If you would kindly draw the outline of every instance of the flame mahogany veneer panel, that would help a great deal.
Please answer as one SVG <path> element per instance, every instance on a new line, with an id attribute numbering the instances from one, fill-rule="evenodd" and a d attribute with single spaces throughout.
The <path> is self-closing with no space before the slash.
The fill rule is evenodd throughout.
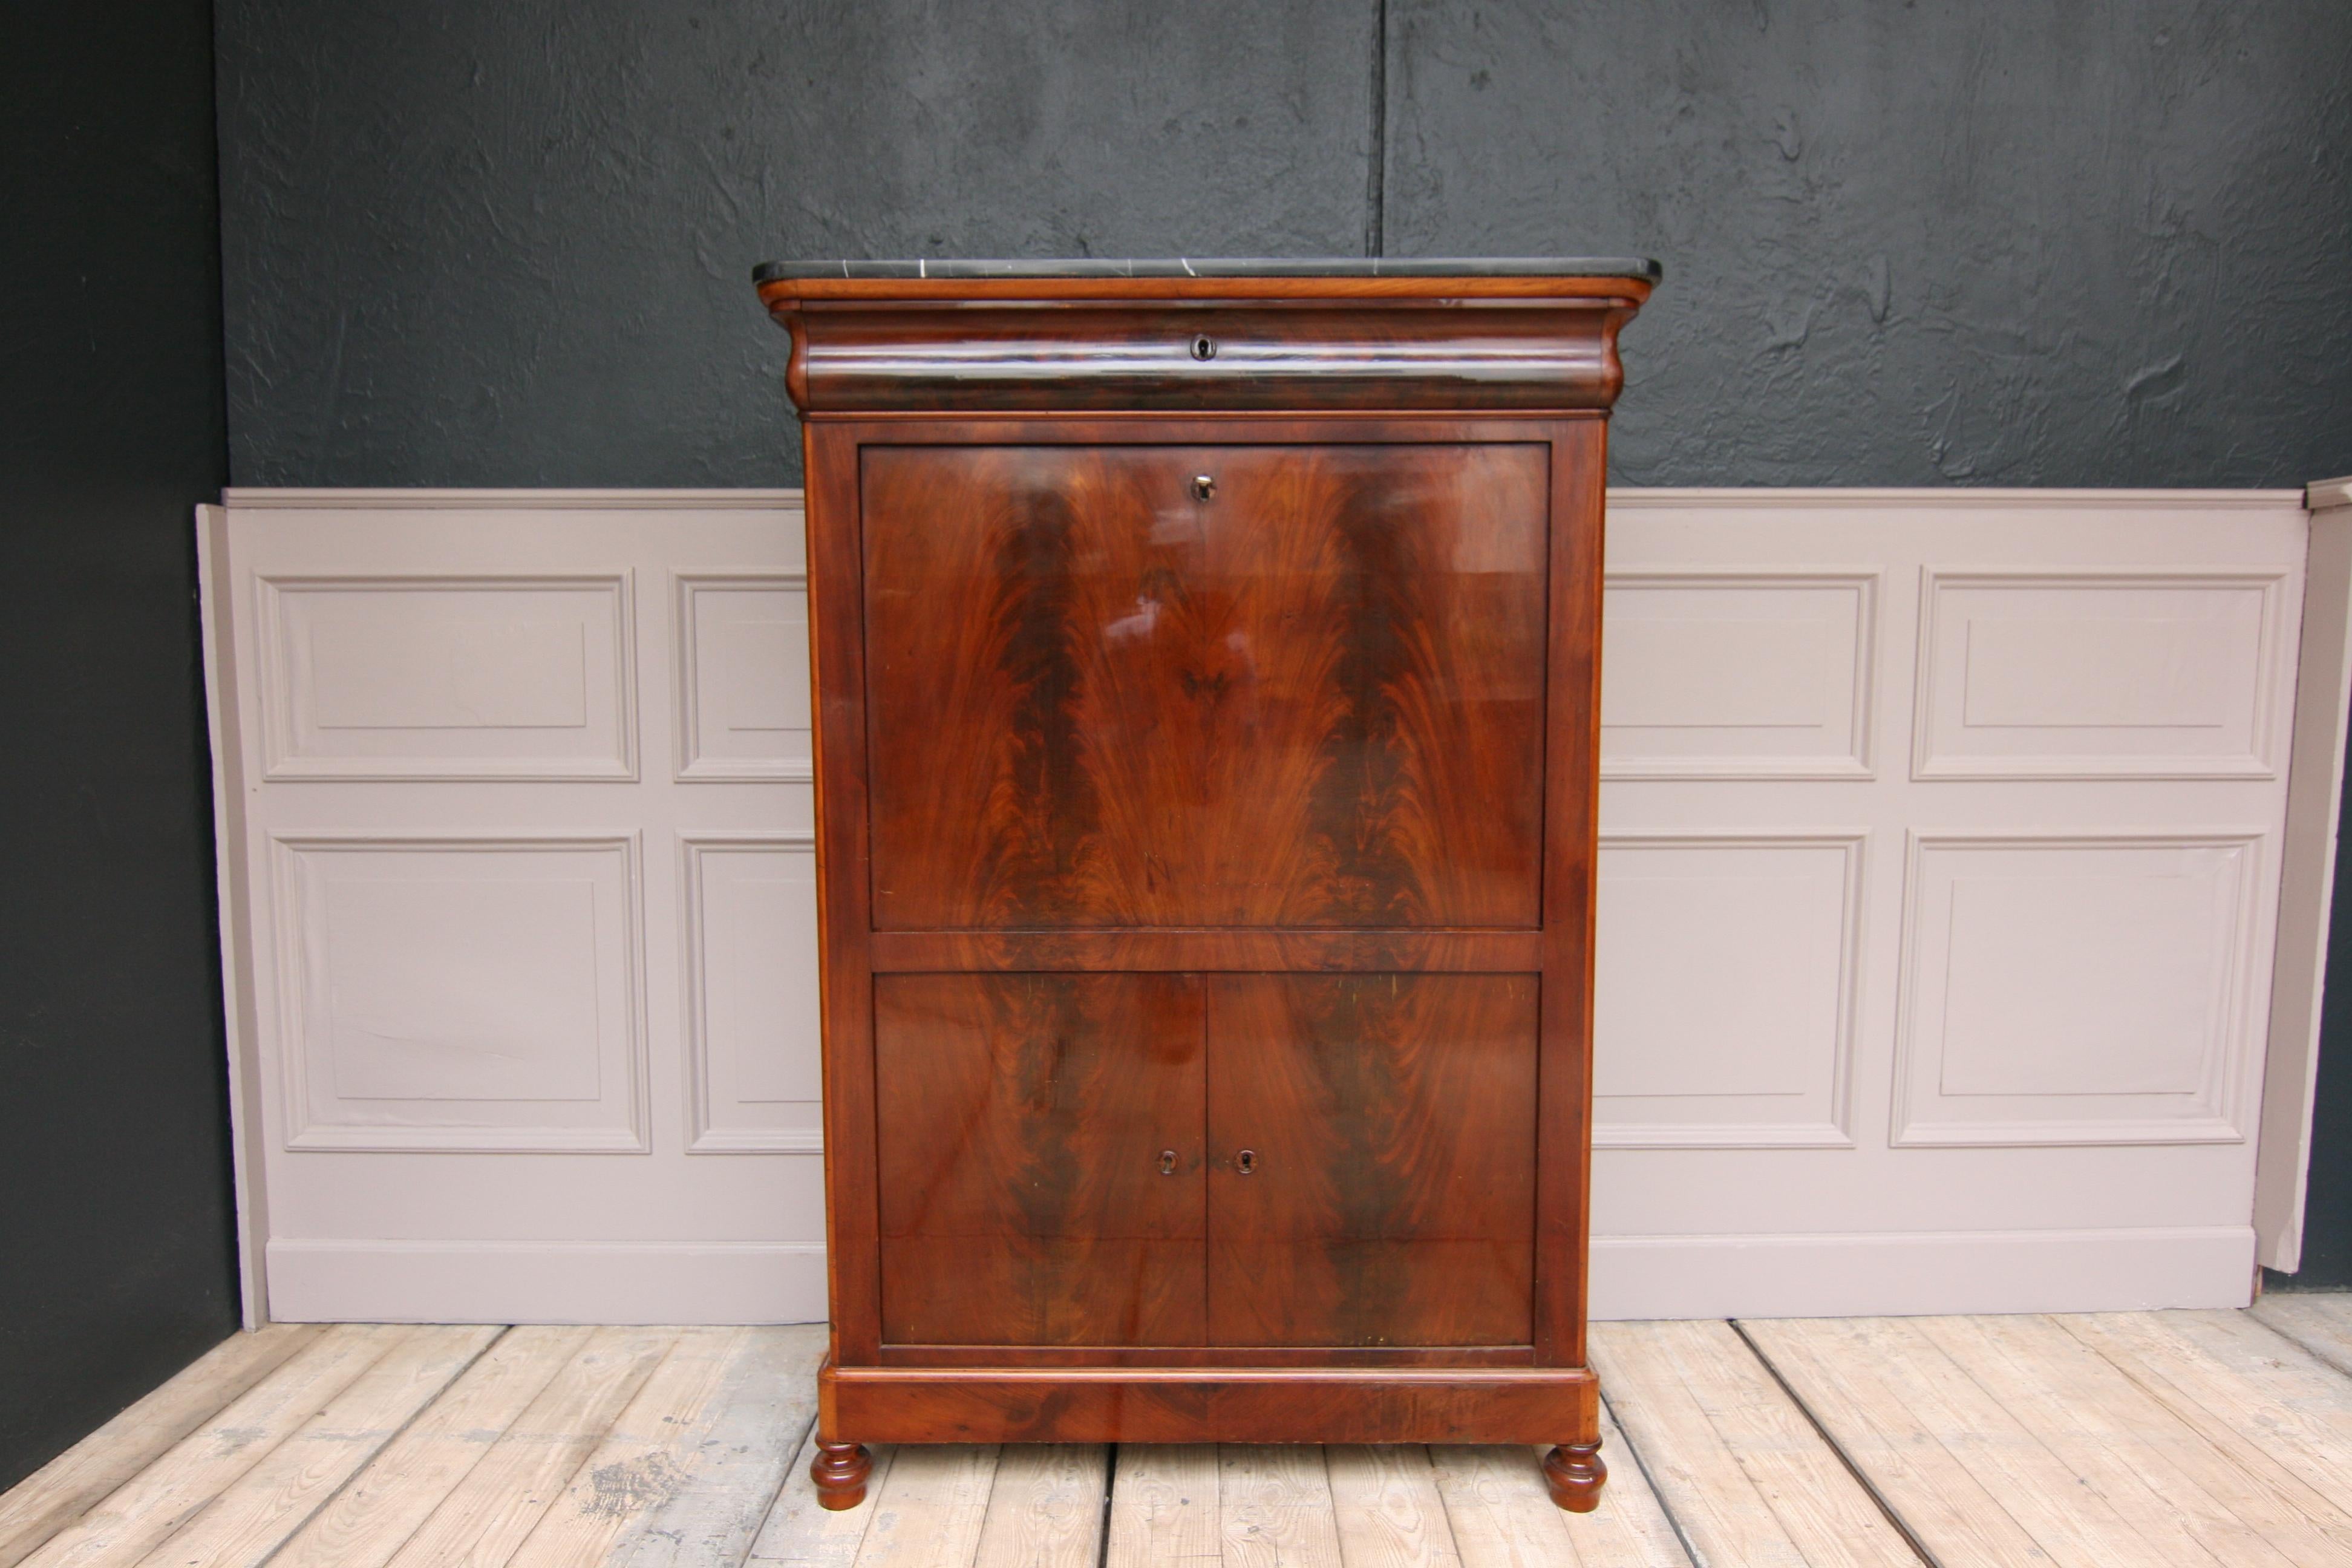
<path id="1" fill-rule="evenodd" d="M 1180 974 L 888 974 L 874 983 L 884 1340 L 894 1342 L 1018 1345 L 1189 1345 L 1205 1342 L 1202 983 Z"/>
<path id="2" fill-rule="evenodd" d="M 1210 1329 L 1213 1342 L 1237 1345 L 1429 1346 L 1528 1343 L 1532 1324 L 1538 979 L 1532 975 L 1217 975 L 1209 980 Z M 1243 1149 L 1254 1154 L 1247 1175 L 1234 1163 Z"/>
<path id="3" fill-rule="evenodd" d="M 965 927 L 1535 927 L 1539 916 L 1549 450 L 1532 443 L 1286 447 L 866 447 L 861 467 L 871 761 L 874 924 L 880 931 Z"/>

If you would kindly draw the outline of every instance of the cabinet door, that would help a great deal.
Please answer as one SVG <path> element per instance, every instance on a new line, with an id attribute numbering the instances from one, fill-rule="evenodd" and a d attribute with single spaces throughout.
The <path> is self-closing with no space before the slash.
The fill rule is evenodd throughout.
<path id="1" fill-rule="evenodd" d="M 873 920 L 878 930 L 1032 926 L 1535 926 L 1539 917 L 1549 448 L 1540 443 L 1280 447 L 866 447 L 860 469 L 869 705 Z"/>
<path id="2" fill-rule="evenodd" d="M 1209 983 L 1210 1328 L 1213 1342 L 1236 1346 L 1516 1345 L 1532 1343 L 1538 980 L 1532 975 L 1256 974 L 1213 977 Z"/>
<path id="3" fill-rule="evenodd" d="M 896 1343 L 1069 1346 L 1202 1344 L 1204 1331 L 1203 1045 L 1202 983 L 1195 976 L 1163 974 L 886 974 L 874 984 L 883 1340 Z"/>

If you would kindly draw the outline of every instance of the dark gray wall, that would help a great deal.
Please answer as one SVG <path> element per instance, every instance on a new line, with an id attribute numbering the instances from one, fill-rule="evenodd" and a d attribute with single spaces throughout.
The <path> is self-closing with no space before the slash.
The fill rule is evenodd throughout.
<path id="1" fill-rule="evenodd" d="M 887 1 L 783 5 L 755 0 L 505 0 L 495 5 L 221 0 L 220 46 L 231 432 L 237 481 L 258 484 L 762 484 L 792 481 L 798 461 L 778 380 L 783 344 L 753 305 L 748 267 L 774 255 L 1362 253 L 1374 232 L 1392 255 L 1564 250 L 1661 256 L 1668 282 L 1627 339 L 1632 384 L 1615 432 L 1619 478 L 1638 484 L 2283 485 L 2352 468 L 2351 8 L 2338 0 L 2091 0 L 1902 5 L 1885 0 L 1677 0 L 1641 5 L 1478 0 Z"/>
<path id="2" fill-rule="evenodd" d="M 1358 254 L 1362 247 L 1374 31 L 1370 6 L 1129 4 L 768 4 L 761 0 L 502 0 L 499 5 L 312 5 L 300 0 L 233 0 L 221 9 L 222 132 L 236 479 L 246 484 L 756 485 L 794 481 L 798 446 L 781 384 L 785 340 L 757 307 L 749 269 L 774 254 L 1123 254 L 1135 249 Z"/>
<path id="3" fill-rule="evenodd" d="M 216 495 L 226 475 L 209 15 L 206 0 L 134 0 L 121 5 L 12 6 L 0 63 L 0 574 L 11 599 L 0 624 L 0 1490 L 234 1331 L 236 1308 L 207 783 L 194 596 L 193 506 Z"/>

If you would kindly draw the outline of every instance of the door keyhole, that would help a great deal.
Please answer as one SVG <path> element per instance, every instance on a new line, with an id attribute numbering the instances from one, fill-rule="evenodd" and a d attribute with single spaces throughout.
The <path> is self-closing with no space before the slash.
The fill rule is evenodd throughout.
<path id="1" fill-rule="evenodd" d="M 1192 481 L 1192 490 L 1197 500 L 1206 501 L 1213 496 L 1215 489 L 1215 482 L 1213 475 L 1202 474 L 1194 477 Z"/>
<path id="2" fill-rule="evenodd" d="M 1245 1176 L 1255 1173 L 1257 1158 L 1254 1150 L 1244 1149 L 1238 1152 L 1235 1157 L 1234 1165 L 1238 1173 Z"/>
<path id="3" fill-rule="evenodd" d="M 1179 1158 L 1173 1150 L 1163 1150 L 1159 1156 L 1158 1166 L 1160 1173 L 1164 1175 L 1173 1175 L 1176 1172 Z"/>

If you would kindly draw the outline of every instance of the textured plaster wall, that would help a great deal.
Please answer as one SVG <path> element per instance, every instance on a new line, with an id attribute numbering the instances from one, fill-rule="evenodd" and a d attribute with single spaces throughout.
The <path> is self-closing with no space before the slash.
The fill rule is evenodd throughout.
<path id="1" fill-rule="evenodd" d="M 1619 479 L 1639 484 L 2273 485 L 2352 469 L 2352 8 L 2339 0 L 1899 4 L 1896 0 L 1663 0 L 1640 5 L 1498 0 L 1009 0 L 779 5 L 760 0 L 503 0 L 495 5 L 221 0 L 219 27 L 227 348 L 235 477 L 246 484 L 772 484 L 797 477 L 776 334 L 745 282 L 751 263 L 778 255 L 1363 254 L 1627 252 L 1662 257 L 1668 282 L 1626 340 L 1632 383 L 1615 433 Z"/>
<path id="2" fill-rule="evenodd" d="M 761 485 L 797 479 L 797 439 L 780 383 L 786 340 L 757 307 L 750 268 L 776 255 L 1126 254 L 1139 251 L 1361 253 L 1371 110 L 1367 84 L 1377 33 L 1370 5 L 1149 3 L 778 5 L 761 0 L 526 0 L 423 5 L 228 0 L 220 25 L 226 270 L 236 479 L 244 484 Z"/>

